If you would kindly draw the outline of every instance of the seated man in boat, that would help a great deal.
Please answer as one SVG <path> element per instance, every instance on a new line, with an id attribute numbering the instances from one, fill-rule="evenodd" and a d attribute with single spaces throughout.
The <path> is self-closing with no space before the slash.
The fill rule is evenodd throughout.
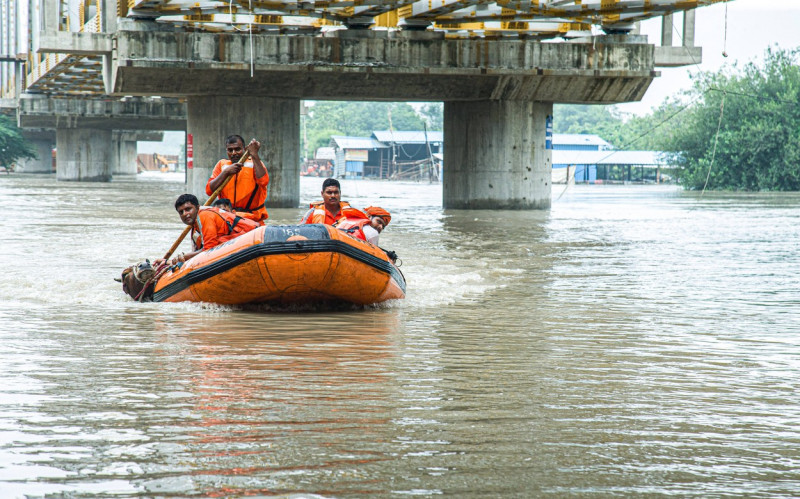
<path id="1" fill-rule="evenodd" d="M 301 224 L 322 224 L 333 225 L 338 221 L 349 219 L 353 220 L 360 219 L 368 219 L 368 216 L 360 210 L 350 207 L 349 203 L 341 200 L 341 192 L 339 183 L 336 179 L 328 178 L 322 183 L 322 201 L 311 203 L 310 208 L 301 220 Z"/>
<path id="2" fill-rule="evenodd" d="M 219 198 L 212 203 L 212 207 L 218 208 L 221 210 L 229 212 L 234 212 L 230 200 L 223 198 Z"/>
<path id="3" fill-rule="evenodd" d="M 344 231 L 356 238 L 370 243 L 377 246 L 380 232 L 389 224 L 391 217 L 389 212 L 379 207 L 370 207 L 364 209 L 369 218 L 367 219 L 348 219 L 337 221 L 334 225 L 336 228 Z"/>
<path id="4" fill-rule="evenodd" d="M 173 265 L 188 260 L 202 251 L 210 249 L 260 226 L 257 222 L 214 207 L 206 207 L 200 208 L 198 198 L 191 194 L 183 194 L 175 201 L 175 208 L 183 222 L 192 228 L 191 235 L 194 251 L 180 254 L 169 262 Z"/>
<path id="5" fill-rule="evenodd" d="M 269 217 L 264 205 L 267 195 L 267 187 L 269 183 L 269 176 L 265 164 L 259 156 L 260 142 L 254 139 L 245 147 L 243 138 L 238 135 L 232 135 L 226 138 L 226 151 L 229 158 L 220 160 L 215 166 L 206 186 L 206 194 L 211 195 L 229 176 L 234 178 L 222 189 L 219 196 L 230 200 L 234 211 L 238 212 L 243 218 L 254 220 L 263 225 L 263 221 Z M 243 164 L 238 162 L 244 154 L 245 148 L 249 151 L 251 158 Z"/>

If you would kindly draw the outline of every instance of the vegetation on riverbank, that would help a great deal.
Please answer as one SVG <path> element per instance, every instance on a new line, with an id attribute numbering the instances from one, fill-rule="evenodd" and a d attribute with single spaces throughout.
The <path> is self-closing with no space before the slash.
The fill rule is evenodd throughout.
<path id="1" fill-rule="evenodd" d="M 34 158 L 36 154 L 31 145 L 23 138 L 19 129 L 12 118 L 4 115 L 0 115 L 0 168 L 10 169 L 15 162 L 21 159 Z"/>
<path id="2" fill-rule="evenodd" d="M 716 72 L 701 73 L 695 80 L 691 89 L 665 102 L 650 115 L 624 120 L 613 107 L 597 106 L 555 106 L 555 131 L 561 133 L 596 133 L 619 149 L 634 150 L 657 150 L 669 152 L 673 164 L 679 167 L 679 181 L 688 189 L 800 191 L 800 50 L 769 49 L 765 55 L 763 67 L 753 63 Z"/>

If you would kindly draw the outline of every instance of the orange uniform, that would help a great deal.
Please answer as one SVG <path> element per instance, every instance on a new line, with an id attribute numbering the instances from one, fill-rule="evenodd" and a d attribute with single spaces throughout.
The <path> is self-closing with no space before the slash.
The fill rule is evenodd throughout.
<path id="1" fill-rule="evenodd" d="M 261 223 L 268 218 L 267 210 L 264 206 L 267 196 L 267 187 L 269 183 L 269 176 L 268 171 L 262 178 L 256 178 L 252 161 L 246 161 L 241 171 L 235 175 L 221 191 L 218 197 L 230 199 L 233 209 L 243 217 Z M 206 195 L 214 194 L 210 184 L 222 171 L 226 167 L 232 164 L 231 160 L 223 159 L 216 164 L 206 186 Z"/>
<path id="2" fill-rule="evenodd" d="M 258 222 L 241 217 L 235 214 L 211 207 L 204 207 L 199 210 L 191 235 L 195 250 L 207 250 L 261 226 Z"/>
<path id="3" fill-rule="evenodd" d="M 333 225 L 340 221 L 347 220 L 368 219 L 368 216 L 362 211 L 351 207 L 348 202 L 340 201 L 340 213 L 336 217 L 325 209 L 324 202 L 320 201 L 315 203 L 310 203 L 310 210 L 304 216 L 301 223 L 308 224 L 320 224 Z"/>
<path id="4" fill-rule="evenodd" d="M 360 240 L 367 241 L 367 238 L 363 230 L 364 226 L 368 225 L 372 222 L 368 219 L 363 219 L 355 220 L 345 219 L 337 223 L 336 228 L 343 231 Z"/>

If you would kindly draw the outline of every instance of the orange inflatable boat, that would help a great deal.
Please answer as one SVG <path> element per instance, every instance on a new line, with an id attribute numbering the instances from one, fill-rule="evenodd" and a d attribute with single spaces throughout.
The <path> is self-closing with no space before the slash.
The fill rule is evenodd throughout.
<path id="1" fill-rule="evenodd" d="M 289 303 L 342 302 L 363 305 L 404 298 L 406 285 L 404 277 L 382 249 L 352 237 L 332 227 L 319 224 L 283 226 L 263 226 L 197 255 L 180 266 L 166 272 L 158 278 L 152 296 L 152 301 L 167 302 L 193 301 L 232 305 L 256 303 Z"/>

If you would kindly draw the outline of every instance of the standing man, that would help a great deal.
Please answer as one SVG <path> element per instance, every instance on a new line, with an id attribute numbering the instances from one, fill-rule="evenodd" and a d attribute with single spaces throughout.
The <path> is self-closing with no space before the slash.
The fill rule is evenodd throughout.
<path id="1" fill-rule="evenodd" d="M 327 178 L 323 183 L 321 192 L 323 200 L 322 201 L 310 204 L 310 210 L 306 213 L 301 221 L 302 224 L 319 224 L 334 225 L 338 222 L 348 219 L 368 219 L 368 216 L 360 210 L 350 207 L 349 203 L 341 201 L 340 183 L 335 179 L 331 178 Z"/>
<path id="2" fill-rule="evenodd" d="M 229 159 L 219 161 L 214 168 L 206 186 L 206 194 L 210 196 L 228 177 L 234 177 L 221 191 L 219 197 L 229 199 L 233 206 L 233 210 L 245 218 L 253 220 L 263 225 L 268 216 L 265 206 L 269 176 L 265 165 L 258 154 L 261 144 L 253 138 L 246 148 L 250 154 L 251 158 L 243 164 L 238 162 L 244 154 L 245 148 L 243 137 L 236 135 L 230 135 L 226 140 L 226 151 Z"/>

